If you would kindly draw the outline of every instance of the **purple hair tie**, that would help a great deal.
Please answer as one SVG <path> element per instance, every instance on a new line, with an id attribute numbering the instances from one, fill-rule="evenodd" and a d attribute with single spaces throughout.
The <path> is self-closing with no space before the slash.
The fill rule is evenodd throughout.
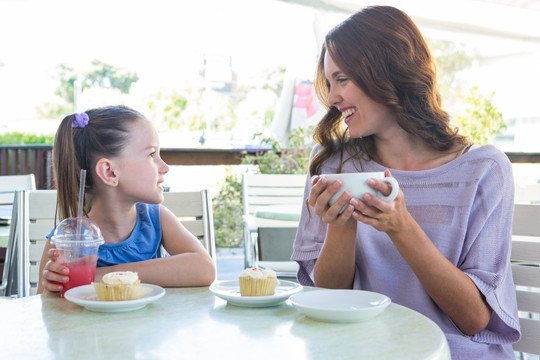
<path id="1" fill-rule="evenodd" d="M 72 127 L 76 127 L 83 128 L 88 124 L 89 120 L 89 118 L 87 114 L 83 112 L 84 113 L 75 113 L 74 115 L 75 119 L 72 124 Z"/>

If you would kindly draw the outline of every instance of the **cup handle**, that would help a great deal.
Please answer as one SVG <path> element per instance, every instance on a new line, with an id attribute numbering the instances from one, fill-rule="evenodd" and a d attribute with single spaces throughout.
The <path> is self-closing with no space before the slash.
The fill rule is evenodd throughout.
<path id="1" fill-rule="evenodd" d="M 399 185 L 396 179 L 392 177 L 385 177 L 385 178 L 381 180 L 390 184 L 392 188 L 392 192 L 387 196 L 382 196 L 381 199 L 385 201 L 390 202 L 394 200 L 397 196 L 399 191 Z"/>

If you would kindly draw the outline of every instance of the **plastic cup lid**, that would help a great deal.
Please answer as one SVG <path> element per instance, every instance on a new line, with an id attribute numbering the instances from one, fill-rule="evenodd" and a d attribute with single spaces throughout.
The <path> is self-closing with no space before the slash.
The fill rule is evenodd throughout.
<path id="1" fill-rule="evenodd" d="M 99 228 L 93 221 L 88 218 L 78 218 L 73 217 L 65 219 L 57 225 L 53 235 L 51 241 L 56 244 L 70 242 L 78 242 L 102 244 L 104 242 L 103 237 Z"/>

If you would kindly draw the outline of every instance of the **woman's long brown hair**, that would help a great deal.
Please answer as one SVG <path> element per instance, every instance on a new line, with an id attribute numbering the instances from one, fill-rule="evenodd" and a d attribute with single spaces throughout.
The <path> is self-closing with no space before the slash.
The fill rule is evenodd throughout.
<path id="1" fill-rule="evenodd" d="M 467 139 L 450 126 L 448 113 L 442 109 L 441 100 L 437 87 L 435 65 L 427 45 L 419 30 L 409 16 L 394 7 L 386 6 L 372 6 L 359 11 L 334 28 L 327 35 L 318 62 L 314 84 L 317 95 L 328 111 L 315 128 L 314 140 L 322 145 L 322 150 L 315 154 L 310 165 L 310 175 L 320 174 L 322 164 L 337 152 L 341 152 L 343 162 L 345 152 L 351 156 L 364 156 L 372 160 L 375 156 L 373 136 L 353 139 L 349 137 L 340 112 L 328 102 L 329 87 L 324 72 L 324 58 L 327 52 L 340 69 L 374 101 L 388 106 L 397 116 L 397 122 L 405 131 L 417 137 L 437 151 L 447 151 L 457 143 L 466 145 Z"/>

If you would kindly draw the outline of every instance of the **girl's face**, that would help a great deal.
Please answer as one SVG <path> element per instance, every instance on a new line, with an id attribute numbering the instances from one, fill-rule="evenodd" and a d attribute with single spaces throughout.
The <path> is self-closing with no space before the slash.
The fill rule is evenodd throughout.
<path id="1" fill-rule="evenodd" d="M 161 203 L 163 200 L 163 191 L 162 184 L 164 180 L 164 175 L 169 171 L 169 167 L 160 157 L 159 139 L 157 133 L 152 125 L 149 121 L 140 120 L 131 124 L 129 129 L 128 142 L 126 146 L 119 157 L 115 159 L 115 171 L 118 178 L 118 188 L 130 201 L 150 203 Z"/>
<path id="2" fill-rule="evenodd" d="M 350 79 L 346 75 L 336 64 L 328 52 L 326 52 L 324 60 L 324 66 L 325 74 L 329 87 L 329 91 L 328 100 L 329 104 L 337 108 L 342 114 L 344 121 L 348 127 L 350 137 L 355 138 L 376 135 L 392 126 L 397 125 L 389 108 L 382 104 L 376 102 L 366 95 L 364 91 Z"/>

